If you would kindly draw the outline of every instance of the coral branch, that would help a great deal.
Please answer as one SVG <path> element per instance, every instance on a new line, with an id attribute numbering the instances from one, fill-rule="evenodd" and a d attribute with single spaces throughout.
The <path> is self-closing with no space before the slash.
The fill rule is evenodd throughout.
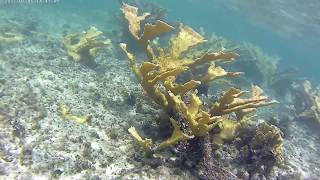
<path id="1" fill-rule="evenodd" d="M 172 38 L 171 37 L 170 44 L 171 45 L 170 50 L 171 56 L 175 58 L 179 58 L 183 52 L 187 51 L 189 48 L 197 45 L 201 43 L 205 42 L 204 38 L 199 34 L 189 27 L 188 26 L 180 25 L 178 35 Z"/>
<path id="2" fill-rule="evenodd" d="M 180 130 L 180 128 L 174 119 L 171 118 L 170 121 L 174 129 L 172 134 L 171 137 L 161 143 L 158 147 L 160 149 L 162 149 L 168 147 L 177 143 L 177 142 L 184 141 L 194 138 L 194 136 L 190 136 L 184 133 Z"/>
<path id="3" fill-rule="evenodd" d="M 141 147 L 143 147 L 145 149 L 151 149 L 153 145 L 152 140 L 150 139 L 143 139 L 138 133 L 134 127 L 130 127 L 128 130 L 128 131 L 133 137 L 140 146 Z"/>
<path id="4" fill-rule="evenodd" d="M 93 63 L 98 49 L 104 47 L 112 42 L 108 39 L 106 41 L 102 35 L 102 32 L 97 30 L 95 27 L 89 27 L 91 28 L 87 31 L 83 33 L 77 34 L 73 34 L 65 36 L 64 39 L 63 43 L 66 50 L 69 56 L 75 61 L 79 63 L 88 64 L 89 64 Z"/>
<path id="5" fill-rule="evenodd" d="M 124 15 L 124 16 L 128 21 L 129 30 L 133 37 L 137 39 L 139 39 L 140 26 L 141 22 L 141 21 L 145 20 L 146 17 L 150 15 L 150 13 L 145 13 L 141 16 L 138 16 L 138 8 L 131 6 L 125 3 L 123 3 L 121 10 Z"/>
<path id="6" fill-rule="evenodd" d="M 259 107 L 266 106 L 277 103 L 277 101 L 268 101 L 268 99 L 266 96 L 262 96 L 263 91 L 258 86 L 252 85 L 251 92 L 251 98 L 246 99 L 242 99 L 239 97 L 246 93 L 245 91 L 242 91 L 235 88 L 232 88 L 223 95 L 212 107 L 210 111 L 211 116 L 212 115 L 219 116 L 227 114 L 234 112 L 237 114 L 237 118 L 240 120 L 245 115 L 249 113 L 253 112 Z"/>
<path id="7" fill-rule="evenodd" d="M 125 19 L 128 21 L 129 27 L 128 27 L 131 34 L 146 53 L 149 59 L 153 59 L 154 55 L 152 48 L 149 45 L 149 40 L 150 40 L 164 33 L 170 32 L 175 28 L 171 26 L 164 22 L 159 20 L 154 24 L 148 24 L 144 25 L 144 30 L 141 36 L 140 37 L 140 32 L 141 22 L 147 18 L 150 14 L 151 13 L 145 13 L 141 16 L 138 16 L 138 8 L 129 5 L 125 3 L 123 3 L 121 10 L 124 15 Z"/>
<path id="8" fill-rule="evenodd" d="M 64 118 L 71 120 L 79 124 L 81 124 L 87 122 L 91 117 L 90 115 L 84 116 L 78 116 L 71 114 L 71 108 L 65 105 L 60 105 L 59 110 L 60 115 Z"/>
<path id="9" fill-rule="evenodd" d="M 225 52 L 222 50 L 218 51 L 220 52 L 212 53 L 208 52 L 203 55 L 199 58 L 198 58 L 191 64 L 188 66 L 195 66 L 210 62 L 219 61 L 217 60 L 231 61 L 240 56 L 239 55 L 239 54 L 232 52 Z"/>

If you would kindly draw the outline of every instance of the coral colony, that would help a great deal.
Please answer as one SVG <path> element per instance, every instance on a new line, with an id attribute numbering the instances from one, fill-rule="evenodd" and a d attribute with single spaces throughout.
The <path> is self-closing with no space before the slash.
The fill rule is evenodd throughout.
<path id="1" fill-rule="evenodd" d="M 127 54 L 131 68 L 148 96 L 150 97 L 167 112 L 176 111 L 180 113 L 188 127 L 182 129 L 172 117 L 170 121 L 174 129 L 171 137 L 158 145 L 154 145 L 151 139 L 145 139 L 140 136 L 134 127 L 130 127 L 129 131 L 136 141 L 143 147 L 149 149 L 161 149 L 192 138 L 197 137 L 207 136 L 212 129 L 216 127 L 221 128 L 221 133 L 215 136 L 222 136 L 222 134 L 229 133 L 230 135 L 222 137 L 232 138 L 236 128 L 249 119 L 245 116 L 255 111 L 257 107 L 265 106 L 276 103 L 276 101 L 268 101 L 267 97 L 262 95 L 263 91 L 257 86 L 252 86 L 251 94 L 251 98 L 240 98 L 247 92 L 234 88 L 229 89 L 220 99 L 213 103 L 211 107 L 205 108 L 201 105 L 203 104 L 196 92 L 196 88 L 202 84 L 221 78 L 239 76 L 242 72 L 227 72 L 222 67 L 218 66 L 219 62 L 228 61 L 232 61 L 240 55 L 232 52 L 225 52 L 222 50 L 218 52 L 207 52 L 200 56 L 193 59 L 186 58 L 182 55 L 187 52 L 189 48 L 199 45 L 205 41 L 203 37 L 188 26 L 184 25 L 179 25 L 179 33 L 170 39 L 170 47 L 166 49 L 159 47 L 152 47 L 150 40 L 162 34 L 172 31 L 175 28 L 162 21 L 158 21 L 153 24 L 144 24 L 144 31 L 140 34 L 140 23 L 151 14 L 145 13 L 139 17 L 137 8 L 124 3 L 121 9 L 126 19 L 127 19 L 130 33 L 145 52 L 149 60 L 137 65 L 134 55 L 128 52 L 126 44 L 122 43 L 121 47 Z M 176 77 L 185 72 L 198 66 L 210 63 L 206 75 L 194 80 L 192 79 L 183 84 L 176 83 Z M 236 120 L 229 119 L 224 116 L 231 113 L 236 113 Z M 183 99 L 188 98 L 188 105 Z"/>
<path id="2" fill-rule="evenodd" d="M 107 45 L 111 43 L 110 40 L 107 40 L 102 36 L 102 32 L 97 30 L 97 28 L 93 27 L 89 27 L 91 28 L 87 31 L 82 33 L 77 33 L 68 35 L 64 37 L 64 39 L 63 44 L 70 58 L 74 60 L 76 62 L 84 64 L 91 64 L 93 63 L 96 56 L 96 54 L 99 48 L 105 47 Z"/>

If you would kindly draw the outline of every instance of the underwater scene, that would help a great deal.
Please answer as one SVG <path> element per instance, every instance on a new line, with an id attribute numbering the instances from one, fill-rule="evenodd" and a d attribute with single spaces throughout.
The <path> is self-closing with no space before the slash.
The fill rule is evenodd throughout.
<path id="1" fill-rule="evenodd" d="M 319 59 L 320 35 L 320 0 L 301 1 L 295 0 L 183 0 L 0 0 L 0 180 L 299 180 L 320 180 L 320 63 Z"/>

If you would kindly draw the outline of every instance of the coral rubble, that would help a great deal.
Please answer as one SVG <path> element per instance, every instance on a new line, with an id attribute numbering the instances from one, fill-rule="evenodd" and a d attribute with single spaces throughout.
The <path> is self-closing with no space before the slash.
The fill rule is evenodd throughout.
<path id="1" fill-rule="evenodd" d="M 94 61 L 98 49 L 104 47 L 109 44 L 110 44 L 110 40 L 106 39 L 102 36 L 102 32 L 100 31 L 96 28 L 92 26 L 88 31 L 81 33 L 77 33 L 68 35 L 64 37 L 63 44 L 69 56 L 76 62 L 86 64 L 90 64 L 94 63 Z"/>
<path id="2" fill-rule="evenodd" d="M 232 88 L 227 92 L 209 108 L 205 108 L 195 89 L 201 84 L 213 81 L 220 78 L 229 77 L 236 77 L 242 74 L 241 72 L 228 72 L 221 67 L 218 63 L 232 61 L 239 56 L 237 53 L 224 51 L 223 49 L 217 52 L 206 52 L 194 58 L 183 56 L 189 49 L 204 42 L 204 38 L 190 27 L 183 25 L 179 25 L 179 32 L 170 39 L 170 44 L 168 48 L 155 47 L 150 41 L 154 38 L 173 30 L 175 28 L 160 20 L 152 24 L 145 24 L 143 33 L 140 28 L 142 23 L 150 14 L 148 13 L 139 16 L 137 8 L 124 3 L 121 9 L 128 22 L 130 33 L 134 38 L 148 57 L 148 61 L 143 61 L 140 66 L 136 64 L 135 56 L 128 51 L 127 44 L 122 43 L 121 47 L 127 55 L 132 69 L 147 95 L 151 98 L 168 113 L 175 111 L 181 114 L 187 127 L 179 127 L 177 121 L 172 118 L 171 123 L 174 129 L 171 137 L 163 142 L 159 145 L 153 145 L 155 149 L 165 148 L 178 142 L 191 139 L 195 137 L 200 137 L 207 136 L 214 127 L 221 126 L 227 117 L 225 115 L 232 113 L 236 113 L 239 121 L 247 114 L 253 112 L 259 107 L 269 105 L 275 103 L 275 101 L 268 101 L 267 97 L 262 95 L 263 91 L 257 86 L 252 87 L 251 97 L 243 99 L 239 97 L 242 96 L 247 92 Z M 210 64 L 205 75 L 195 79 L 188 80 L 185 83 L 181 84 L 176 81 L 178 76 L 204 64 Z M 147 140 L 150 148 L 150 139 L 143 140 L 131 127 L 130 132 L 140 144 Z"/>
<path id="3" fill-rule="evenodd" d="M 77 116 L 70 113 L 71 109 L 71 108 L 65 105 L 61 104 L 59 108 L 59 112 L 62 117 L 73 121 L 80 124 L 87 122 L 90 118 L 90 115 L 82 116 Z"/>

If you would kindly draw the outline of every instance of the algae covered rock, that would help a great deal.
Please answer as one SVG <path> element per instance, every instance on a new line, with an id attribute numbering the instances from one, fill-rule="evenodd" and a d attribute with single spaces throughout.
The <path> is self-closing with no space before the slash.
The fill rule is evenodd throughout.
<path id="1" fill-rule="evenodd" d="M 68 56 L 72 58 L 75 62 L 89 65 L 94 63 L 94 60 L 96 56 L 96 54 L 99 48 L 102 48 L 111 43 L 110 40 L 106 39 L 102 36 L 102 32 L 100 31 L 96 28 L 92 26 L 88 31 L 81 33 L 71 34 L 64 37 L 63 44 L 67 52 Z"/>
<path id="2" fill-rule="evenodd" d="M 274 166 L 281 166 L 283 163 L 282 149 L 283 143 L 282 133 L 279 128 L 276 127 L 265 122 L 259 124 L 255 131 L 248 133 L 248 128 L 239 135 L 242 145 L 239 146 L 240 156 L 242 160 L 246 165 L 248 170 L 251 174 L 255 173 L 259 173 L 268 176 L 272 170 Z"/>

